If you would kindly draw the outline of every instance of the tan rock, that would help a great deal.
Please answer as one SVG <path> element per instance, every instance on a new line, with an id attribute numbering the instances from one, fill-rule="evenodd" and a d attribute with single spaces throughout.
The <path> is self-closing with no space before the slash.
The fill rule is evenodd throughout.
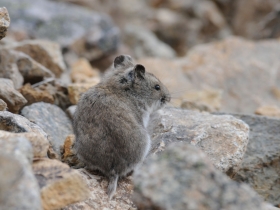
<path id="1" fill-rule="evenodd" d="M 72 82 L 76 83 L 80 83 L 90 81 L 92 77 L 97 77 L 99 76 L 99 72 L 98 69 L 91 67 L 91 66 L 87 59 L 81 58 L 75 62 L 71 65 L 71 78 Z"/>
<path id="2" fill-rule="evenodd" d="M 0 98 L 4 100 L 7 104 L 9 111 L 16 113 L 27 103 L 27 101 L 14 87 L 13 83 L 10 79 L 0 78 Z"/>
<path id="3" fill-rule="evenodd" d="M 267 116 L 272 117 L 280 117 L 280 108 L 278 106 L 270 105 L 272 106 L 268 105 L 266 106 L 262 106 L 258 108 L 255 112 L 255 114 Z"/>
<path id="4" fill-rule="evenodd" d="M 27 83 L 20 89 L 19 90 L 20 92 L 27 100 L 28 101 L 26 105 L 29 105 L 33 103 L 40 102 L 44 102 L 53 104 L 54 103 L 54 99 L 52 95 L 47 91 L 43 91 L 36 89 L 32 88 L 32 86 L 28 83 Z"/>
<path id="5" fill-rule="evenodd" d="M 30 132 L 18 133 L 14 133 L 1 130 L 0 131 L 0 138 L 4 140 L 7 139 L 12 138 L 23 137 L 27 139 L 31 143 L 33 152 L 33 157 L 34 159 L 41 158 L 46 158 L 47 156 L 47 152 L 49 148 L 49 143 L 48 139 L 41 135 L 34 133 Z"/>
<path id="6" fill-rule="evenodd" d="M 73 150 L 73 146 L 75 141 L 75 135 L 70 135 L 68 136 L 67 136 L 64 142 L 64 144 L 62 148 L 61 155 L 62 153 L 61 160 L 71 166 L 75 166 L 79 163 L 78 159 Z"/>
<path id="7" fill-rule="evenodd" d="M 99 78 L 95 78 L 95 80 L 90 83 L 75 83 L 68 85 L 68 91 L 70 102 L 75 105 L 76 104 L 77 104 L 82 93 L 86 92 L 89 88 L 94 86 L 100 82 L 100 80 Z"/>
<path id="8" fill-rule="evenodd" d="M 1 98 L 0 100 L 0 111 L 5 111 L 7 109 L 7 105 Z"/>
<path id="9" fill-rule="evenodd" d="M 66 70 L 66 68 L 60 48 L 60 46 L 56 43 L 50 41 L 44 40 L 28 40 L 26 41 L 21 42 L 16 46 L 14 48 L 15 50 L 20 51 L 25 53 L 42 65 L 49 69 L 58 77 Z"/>
<path id="10" fill-rule="evenodd" d="M 0 40 L 4 38 L 6 36 L 6 32 L 10 24 L 10 19 L 7 9 L 5 7 L 1 7 L 0 10 Z"/>
<path id="11" fill-rule="evenodd" d="M 65 207 L 67 205 L 80 201 L 87 199 L 89 195 L 89 191 L 87 186 L 81 175 L 77 171 L 70 169 L 68 165 L 61 163 L 60 161 L 47 159 L 42 159 L 33 163 L 33 170 L 39 184 L 41 191 L 42 206 L 46 210 L 53 210 Z"/>
<path id="12" fill-rule="evenodd" d="M 202 111 L 211 112 L 215 111 L 208 106 L 204 104 L 201 104 L 196 102 L 184 100 L 183 101 L 181 105 L 181 108 L 184 109 L 192 110 L 197 111 L 204 112 Z"/>
<path id="13" fill-rule="evenodd" d="M 114 199 L 109 200 L 107 195 L 106 190 L 108 183 L 106 178 L 92 173 L 84 169 L 80 169 L 76 171 L 78 171 L 86 182 L 90 191 L 90 197 L 85 201 L 70 205 L 61 209 L 66 210 L 86 209 L 97 210 L 105 209 L 126 210 L 135 210 L 137 209 L 133 203 L 131 199 L 133 191 L 133 187 L 132 178 L 128 177 L 124 179 L 119 181 L 117 190 Z"/>

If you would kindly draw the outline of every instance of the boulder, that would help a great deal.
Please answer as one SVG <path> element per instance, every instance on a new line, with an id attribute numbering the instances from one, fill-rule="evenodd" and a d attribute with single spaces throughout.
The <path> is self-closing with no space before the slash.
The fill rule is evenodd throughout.
<path id="1" fill-rule="evenodd" d="M 199 148 L 205 152 L 216 168 L 223 172 L 231 173 L 236 170 L 241 163 L 243 156 L 245 153 L 248 142 L 249 132 L 249 126 L 244 122 L 229 115 L 219 116 L 213 115 L 206 113 L 202 113 L 174 108 L 168 107 L 159 111 L 153 116 L 149 124 L 152 129 L 153 126 L 152 141 L 152 153 L 156 153 L 163 150 L 168 145 L 173 142 L 186 142 Z"/>
<path id="2" fill-rule="evenodd" d="M 255 114 L 260 115 L 271 117 L 278 117 L 279 119 L 280 115 L 280 108 L 278 106 L 270 105 L 265 105 L 267 106 L 262 106 L 258 108 L 255 110 Z"/>
<path id="3" fill-rule="evenodd" d="M 40 127 L 29 121 L 25 118 L 19 115 L 13 114 L 7 111 L 0 111 L 0 137 L 3 141 L 7 139 L 7 140 L 11 138 L 20 138 L 20 137 L 28 139 L 32 146 L 33 154 L 33 158 L 40 158 L 45 157 L 47 156 L 47 152 L 49 148 L 49 142 L 47 136 L 47 135 Z"/>
<path id="4" fill-rule="evenodd" d="M 114 199 L 109 200 L 107 195 L 106 190 L 108 183 L 107 178 L 103 177 L 92 172 L 87 171 L 84 169 L 77 170 L 86 182 L 88 187 L 90 191 L 90 196 L 87 200 L 66 206 L 62 210 L 90 209 L 95 210 L 105 209 L 126 210 L 135 210 L 137 209 L 131 199 L 133 191 L 132 177 L 128 177 L 119 181 L 118 185 Z"/>
<path id="5" fill-rule="evenodd" d="M 41 203 L 39 187 L 32 170 L 31 165 L 33 157 L 32 151 L 32 147 L 29 141 L 23 137 L 19 137 L 4 138 L 0 137 L 0 168 L 1 166 L 0 175 L 0 209 L 18 210 L 19 209 L 28 209 L 41 210 Z"/>
<path id="6" fill-rule="evenodd" d="M 60 47 L 57 43 L 45 40 L 27 40 L 25 41 L 20 42 L 15 46 L 12 48 L 15 50 L 20 51 L 28 55 L 33 59 L 48 69 L 51 70 L 54 75 L 58 77 L 65 71 L 66 71 L 66 67 L 65 65 Z"/>
<path id="7" fill-rule="evenodd" d="M 242 162 L 240 165 L 240 168 L 233 177 L 235 181 L 247 183 L 267 201 L 275 205 L 280 205 L 280 179 L 279 175 L 280 171 L 280 133 L 279 128 L 280 124 L 280 120 L 275 118 L 270 118 L 261 116 L 253 115 L 248 115 L 234 114 L 234 117 L 238 118 L 242 120 L 247 123 L 250 127 L 250 133 L 248 146 Z"/>
<path id="8" fill-rule="evenodd" d="M 22 95 L 22 94 L 15 89 L 14 85 L 12 80 L 3 78 L 0 78 L 0 98 L 7 104 L 9 111 L 16 113 L 27 103 L 27 101 Z"/>
<path id="9" fill-rule="evenodd" d="M 6 8 L 5 7 L 1 7 L 0 10 L 0 40 L 4 38 L 6 35 L 7 30 L 9 27 L 10 23 L 10 19 L 9 14 Z"/>
<path id="10" fill-rule="evenodd" d="M 266 209 L 262 199 L 251 188 L 244 184 L 239 184 L 231 180 L 224 174 L 215 168 L 209 160 L 207 155 L 200 150 L 192 146 L 185 143 L 175 143 L 160 154 L 153 156 L 146 160 L 142 166 L 134 174 L 134 185 L 135 185 L 133 198 L 138 210 L 151 209 L 165 210 L 204 209 L 214 210 L 219 209 L 254 209 L 262 210 Z"/>
<path id="11" fill-rule="evenodd" d="M 34 0 L 15 0 L 11 2 L 10 0 L 1 0 L 0 5 L 5 5 L 10 11 L 10 16 L 13 21 L 13 23 L 10 28 L 13 31 L 23 31 L 33 38 L 38 38 L 51 40 L 60 44 L 65 49 L 71 49 L 80 56 L 85 57 L 90 60 L 94 60 L 110 54 L 117 49 L 119 42 L 119 32 L 117 27 L 113 24 L 111 19 L 107 15 L 91 11 L 87 9 L 64 3 L 52 1 L 42 0 L 32 1 Z"/>
<path id="12" fill-rule="evenodd" d="M 74 170 L 70 169 L 68 165 L 61 163 L 60 161 L 47 159 L 41 159 L 33 163 L 33 170 L 39 184 L 41 191 L 42 205 L 44 210 L 52 210 L 59 209 L 73 203 L 84 200 L 88 197 L 89 192 L 85 182 L 80 174 Z"/>
<path id="13" fill-rule="evenodd" d="M 6 102 L 1 99 L 0 100 L 0 111 L 6 111 L 7 110 L 7 106 Z"/>
<path id="14" fill-rule="evenodd" d="M 60 150 L 61 146 L 63 146 L 65 138 L 70 134 L 74 134 L 73 133 L 72 123 L 68 117 L 58 106 L 51 104 L 43 102 L 37 102 L 39 103 L 34 103 L 28 106 L 25 106 L 21 111 L 21 115 L 22 115 L 32 122 L 33 122 L 42 128 L 49 136 L 49 140 L 53 148 L 54 152 L 60 156 Z"/>
<path id="15" fill-rule="evenodd" d="M 28 83 L 23 86 L 23 87 L 19 89 L 19 92 L 24 96 L 27 101 L 27 104 L 25 105 L 29 105 L 33 103 L 40 102 L 44 102 L 53 104 L 54 103 L 54 99 L 53 97 L 48 91 L 44 90 L 39 90 L 34 88 Z"/>

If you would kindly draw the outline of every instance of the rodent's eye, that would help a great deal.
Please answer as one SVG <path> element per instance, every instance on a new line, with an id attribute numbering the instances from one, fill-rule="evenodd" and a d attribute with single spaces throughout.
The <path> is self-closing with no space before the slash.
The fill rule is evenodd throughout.
<path id="1" fill-rule="evenodd" d="M 155 89 L 158 90 L 160 90 L 160 86 L 157 84 L 156 86 L 155 84 Z"/>

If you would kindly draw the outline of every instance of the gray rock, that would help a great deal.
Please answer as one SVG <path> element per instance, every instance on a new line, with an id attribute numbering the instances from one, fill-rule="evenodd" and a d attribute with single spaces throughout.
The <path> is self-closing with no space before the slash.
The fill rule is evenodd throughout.
<path id="1" fill-rule="evenodd" d="M 19 210 L 17 209 L 27 210 L 31 209 L 38 210 L 42 209 L 41 206 L 41 200 L 39 188 L 38 184 L 32 170 L 31 165 L 33 157 L 32 151 L 32 147 L 29 141 L 23 137 L 19 137 L 15 138 L 4 139 L 0 138 L 0 165 L 1 169 L 0 174 L 0 209 Z"/>
<path id="2" fill-rule="evenodd" d="M 13 23 L 10 28 L 12 30 L 17 30 L 26 32 L 29 35 L 35 38 L 39 38 L 51 40 L 59 43 L 65 48 L 70 48 L 80 55 L 86 57 L 90 60 L 97 59 L 116 50 L 119 43 L 119 31 L 113 24 L 110 18 L 106 15 L 91 11 L 87 9 L 64 3 L 44 0 L 39 0 L 35 1 L 31 0 L 0 0 L 0 5 L 5 5 L 10 11 L 10 16 L 13 21 Z"/>
<path id="3" fill-rule="evenodd" d="M 173 58 L 176 56 L 176 52 L 169 46 L 163 42 L 158 39 L 152 32 L 143 27 L 141 27 L 133 25 L 127 25 L 124 30 L 124 42 L 132 49 L 134 54 L 136 58 L 147 57 L 156 57 L 169 58 Z"/>
<path id="4" fill-rule="evenodd" d="M 17 113 L 27 102 L 27 100 L 23 97 L 21 93 L 17 91 L 14 87 L 13 81 L 9 80 L 11 79 L 0 78 L 0 98 L 5 101 L 8 107 L 9 111 Z"/>
<path id="5" fill-rule="evenodd" d="M 65 138 L 69 135 L 74 133 L 73 132 L 72 124 L 71 122 L 67 115 L 57 106 L 52 104 L 41 102 L 40 102 L 24 107 L 21 111 L 21 115 L 22 115 L 39 126 L 49 135 L 49 139 L 52 145 L 55 152 L 60 156 L 60 147 L 63 146 Z"/>
<path id="6" fill-rule="evenodd" d="M 71 119 L 73 119 L 73 118 L 77 105 L 73 105 L 69 107 L 68 107 L 66 111 L 66 112 Z"/>
<path id="7" fill-rule="evenodd" d="M 53 77 L 54 77 L 54 74 L 48 69 L 24 53 L 12 50 L 10 49 L 13 47 L 8 46 L 6 47 L 1 48 L 0 53 L 0 77 L 2 77 L 10 79 L 13 81 L 16 88 L 20 88 L 23 84 L 28 82 L 32 84 L 38 82 L 39 82 L 46 78 Z"/>
<path id="8" fill-rule="evenodd" d="M 30 142 L 32 146 L 33 152 L 33 157 L 36 158 L 43 158 L 47 156 L 47 152 L 49 148 L 49 142 L 47 136 L 47 135 L 40 127 L 23 117 L 19 115 L 13 114 L 7 111 L 0 111 L 0 138 L 3 140 L 22 137 L 28 139 Z"/>
<path id="9" fill-rule="evenodd" d="M 238 167 L 241 162 L 247 146 L 249 133 L 249 128 L 247 124 L 242 121 L 231 116 L 219 116 L 180 109 L 167 107 L 167 108 L 160 110 L 150 123 L 150 127 L 154 126 L 154 131 L 152 135 L 153 152 L 155 153 L 164 149 L 165 146 L 173 142 L 178 142 L 183 141 L 198 147 L 206 153 L 215 166 L 221 171 L 230 173 L 233 170 Z"/>
<path id="10" fill-rule="evenodd" d="M 5 7 L 1 7 L 0 10 L 0 40 L 4 38 L 6 36 L 6 32 L 9 27 L 10 23 L 10 19 L 9 14 L 6 8 Z"/>
<path id="11" fill-rule="evenodd" d="M 135 189 L 134 200 L 139 210 L 150 209 L 166 210 L 205 209 L 211 210 L 224 209 L 230 210 L 241 209 L 253 209 L 258 210 L 265 209 L 262 199 L 250 188 L 244 184 L 239 184 L 231 180 L 225 175 L 213 167 L 206 154 L 194 147 L 185 143 L 172 144 L 172 145 L 163 152 L 148 159 L 139 170 L 135 170 L 134 179 Z"/>
<path id="12" fill-rule="evenodd" d="M 235 175 L 233 179 L 239 182 L 244 182 L 250 185 L 257 192 L 264 197 L 265 200 L 275 205 L 280 205 L 280 161 L 279 163 L 280 155 L 280 120 L 275 118 L 271 118 L 254 115 L 242 115 L 234 114 L 235 117 L 239 118 L 247 123 L 250 127 L 250 132 L 249 141 L 246 152 L 244 156 L 243 162 L 240 164 L 240 168 Z"/>

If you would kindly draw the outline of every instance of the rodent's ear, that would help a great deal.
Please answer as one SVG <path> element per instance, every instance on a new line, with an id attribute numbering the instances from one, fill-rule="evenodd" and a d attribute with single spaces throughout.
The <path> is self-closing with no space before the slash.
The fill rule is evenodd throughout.
<path id="1" fill-rule="evenodd" d="M 144 79 L 145 71 L 145 67 L 142 65 L 138 64 L 134 67 L 135 75 L 138 77 Z"/>
<path id="2" fill-rule="evenodd" d="M 117 68 L 121 66 L 122 67 L 126 67 L 133 66 L 133 62 L 131 57 L 128 55 L 119 55 L 121 56 L 117 56 L 114 61 L 114 67 Z"/>

